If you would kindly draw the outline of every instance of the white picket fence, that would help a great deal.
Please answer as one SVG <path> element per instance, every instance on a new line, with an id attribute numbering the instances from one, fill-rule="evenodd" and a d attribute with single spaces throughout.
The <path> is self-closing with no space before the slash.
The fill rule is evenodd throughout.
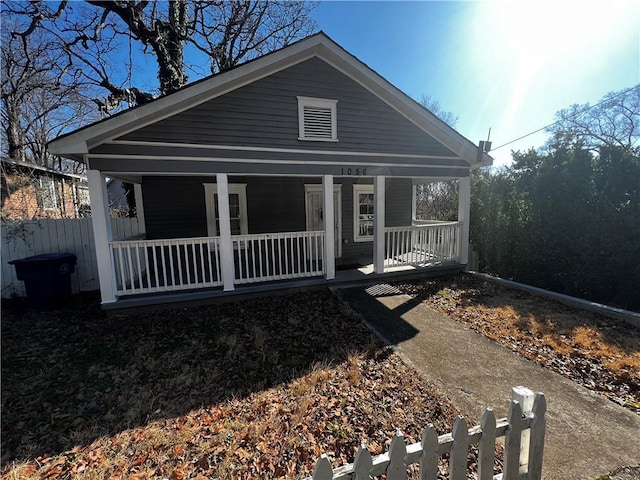
<path id="1" fill-rule="evenodd" d="M 8 261 L 45 253 L 74 253 L 77 257 L 76 273 L 71 275 L 72 292 L 99 290 L 96 256 L 91 218 L 81 218 L 79 219 L 57 219 L 15 220 L 1 223 L 2 261 L 1 273 L 2 277 L 1 289 L 2 299 L 25 295 L 24 283 L 16 278 L 15 268 Z M 114 239 L 130 238 L 144 233 L 144 224 L 136 218 L 119 217 L 111 219 Z"/>
<path id="2" fill-rule="evenodd" d="M 546 399 L 542 393 L 535 394 L 525 387 L 514 387 L 512 398 L 507 418 L 497 420 L 489 407 L 485 412 L 480 425 L 469 429 L 463 417 L 457 417 L 452 432 L 438 436 L 434 427 L 430 423 L 425 429 L 421 441 L 407 446 L 400 431 L 395 435 L 387 452 L 373 458 L 364 445 L 360 446 L 353 463 L 333 469 L 326 455 L 322 455 L 316 465 L 313 475 L 304 480 L 367 480 L 386 473 L 387 480 L 407 480 L 407 466 L 419 463 L 419 479 L 424 480 L 436 480 L 438 476 L 438 462 L 442 455 L 449 453 L 449 480 L 463 480 L 467 478 L 467 465 L 469 445 L 478 444 L 478 480 L 540 480 L 542 476 L 542 465 L 545 430 Z M 504 436 L 503 472 L 496 475 L 494 471 L 496 440 Z"/>

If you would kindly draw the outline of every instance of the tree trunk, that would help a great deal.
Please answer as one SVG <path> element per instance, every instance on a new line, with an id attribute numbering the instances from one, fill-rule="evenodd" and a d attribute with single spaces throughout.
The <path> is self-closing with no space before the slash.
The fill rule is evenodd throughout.
<path id="1" fill-rule="evenodd" d="M 166 95 L 179 89 L 187 83 L 187 76 L 184 71 L 184 44 L 188 19 L 187 12 L 187 0 L 178 0 L 169 2 L 169 21 L 165 28 L 160 31 L 158 41 L 153 43 L 153 48 L 157 55 L 159 69 L 158 76 L 160 85 L 161 95 Z"/>
<path id="2" fill-rule="evenodd" d="M 6 102 L 5 106 L 7 115 L 7 124 L 5 127 L 5 131 L 7 139 L 7 153 L 9 158 L 20 161 L 25 161 L 25 148 L 24 133 L 21 127 L 19 118 L 20 116 L 15 105 L 11 104 L 11 100 L 5 100 Z"/>

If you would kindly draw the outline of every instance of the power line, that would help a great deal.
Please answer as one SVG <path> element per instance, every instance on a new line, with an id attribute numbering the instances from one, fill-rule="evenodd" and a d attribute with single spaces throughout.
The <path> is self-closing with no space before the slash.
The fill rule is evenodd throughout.
<path id="1" fill-rule="evenodd" d="M 576 119 L 591 109 L 597 107 L 606 103 L 635 89 L 640 87 L 640 85 L 636 85 L 634 86 L 622 91 L 617 94 L 602 101 L 596 104 L 586 107 L 582 111 L 575 114 L 573 119 Z M 547 129 L 563 121 L 565 119 L 561 119 L 552 123 L 533 131 L 501 145 L 492 149 L 491 152 L 503 147 L 511 144 L 528 137 L 534 134 Z"/>

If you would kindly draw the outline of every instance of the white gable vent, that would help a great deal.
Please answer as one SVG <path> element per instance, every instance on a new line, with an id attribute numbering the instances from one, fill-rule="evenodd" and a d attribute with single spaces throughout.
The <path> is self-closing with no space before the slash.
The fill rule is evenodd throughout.
<path id="1" fill-rule="evenodd" d="M 298 97 L 299 131 L 299 140 L 324 141 L 338 141 L 337 136 L 337 100 L 323 99 L 307 97 Z"/>

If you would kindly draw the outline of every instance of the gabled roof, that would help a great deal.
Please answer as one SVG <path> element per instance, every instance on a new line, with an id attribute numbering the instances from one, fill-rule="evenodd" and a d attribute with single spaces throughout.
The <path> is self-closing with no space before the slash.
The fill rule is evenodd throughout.
<path id="1" fill-rule="evenodd" d="M 96 146 L 181 112 L 313 57 L 318 57 L 355 81 L 385 102 L 421 129 L 473 166 L 490 165 L 493 159 L 486 153 L 479 156 L 478 147 L 386 80 L 365 64 L 349 53 L 323 33 L 319 32 L 302 40 L 228 70 L 190 84 L 175 92 L 146 104 L 121 112 L 113 116 L 59 137 L 49 143 L 49 151 L 54 154 L 76 159 L 80 159 Z"/>

